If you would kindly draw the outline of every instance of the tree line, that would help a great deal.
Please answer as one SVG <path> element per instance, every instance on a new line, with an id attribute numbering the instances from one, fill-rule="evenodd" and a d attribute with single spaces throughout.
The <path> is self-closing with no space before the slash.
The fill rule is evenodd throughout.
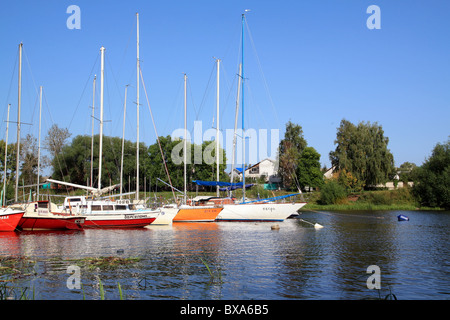
<path id="1" fill-rule="evenodd" d="M 279 172 L 283 185 L 290 189 L 310 187 L 321 191 L 320 203 L 324 204 L 336 204 L 341 199 L 346 197 L 352 192 L 360 192 L 364 190 L 374 189 L 390 181 L 413 182 L 412 192 L 418 203 L 423 206 L 450 209 L 450 140 L 442 144 L 438 143 L 433 150 L 431 156 L 420 166 L 407 162 L 396 168 L 394 164 L 394 157 L 388 148 L 389 138 L 385 136 L 382 126 L 377 123 L 361 122 L 356 125 L 347 120 L 343 119 L 337 129 L 335 142 L 336 148 L 329 153 L 333 173 L 331 179 L 325 179 L 323 174 L 326 168 L 320 169 L 320 154 L 312 147 L 307 146 L 301 126 L 290 122 L 286 123 L 286 130 L 284 138 L 280 143 L 279 152 Z"/>
<path id="2" fill-rule="evenodd" d="M 401 181 L 414 181 L 413 192 L 419 203 L 425 206 L 450 208 L 450 140 L 443 144 L 437 144 L 428 160 L 421 167 L 407 162 L 396 169 L 394 165 L 394 157 L 388 148 L 389 138 L 385 136 L 382 126 L 377 123 L 363 122 L 355 124 L 343 119 L 336 131 L 335 148 L 329 154 L 333 172 L 332 179 L 324 179 L 325 168 L 321 168 L 320 160 L 321 156 L 304 138 L 302 126 L 288 121 L 284 137 L 279 144 L 277 159 L 278 163 L 278 174 L 281 179 L 281 187 L 290 190 L 319 190 L 323 195 L 323 202 L 334 202 L 350 193 L 374 188 L 393 179 L 399 173 Z M 44 140 L 43 146 L 49 153 L 41 157 L 41 168 L 46 166 L 51 168 L 51 175 L 53 179 L 71 182 L 76 184 L 98 186 L 98 176 L 99 135 L 94 136 L 94 147 L 90 148 L 92 136 L 78 135 L 68 142 L 71 134 L 65 129 L 53 124 Z M 168 136 L 159 138 L 165 161 L 163 161 L 158 143 L 147 146 L 143 143 L 139 143 L 140 161 L 140 190 L 167 190 L 167 186 L 156 178 L 169 182 L 164 166 L 167 166 L 173 186 L 181 190 L 184 185 L 184 164 L 173 160 L 171 156 L 180 140 Z M 102 186 L 119 183 L 121 162 L 122 138 L 104 136 L 103 141 L 102 174 Z M 27 135 L 21 144 L 20 161 L 20 184 L 35 184 L 37 173 L 37 140 L 31 135 Z M 123 187 L 125 191 L 134 191 L 136 187 L 136 143 L 124 139 Z M 189 190 L 194 190 L 193 180 L 216 180 L 216 164 L 203 161 L 199 164 L 187 163 L 187 181 Z M 7 164 L 8 198 L 14 194 L 12 179 L 16 170 L 16 144 L 9 144 Z M 209 151 L 215 160 L 214 141 L 206 141 L 200 146 L 188 143 L 188 150 L 191 157 L 197 152 Z M 226 150 L 220 149 L 221 159 L 219 169 L 221 181 L 229 181 L 229 176 L 226 171 Z M 5 142 L 0 140 L 0 153 L 4 154 Z M 91 149 L 93 150 L 93 174 L 91 178 Z M 4 170 L 4 158 L 0 158 L 0 170 Z"/>

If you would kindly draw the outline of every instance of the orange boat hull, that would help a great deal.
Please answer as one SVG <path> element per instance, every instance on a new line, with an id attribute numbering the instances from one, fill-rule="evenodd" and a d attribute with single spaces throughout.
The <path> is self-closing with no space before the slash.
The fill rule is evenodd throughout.
<path id="1" fill-rule="evenodd" d="M 178 211 L 177 215 L 173 218 L 173 222 L 211 222 L 215 220 L 223 208 L 218 207 L 203 207 L 199 206 L 201 207 L 196 207 L 182 208 Z"/>

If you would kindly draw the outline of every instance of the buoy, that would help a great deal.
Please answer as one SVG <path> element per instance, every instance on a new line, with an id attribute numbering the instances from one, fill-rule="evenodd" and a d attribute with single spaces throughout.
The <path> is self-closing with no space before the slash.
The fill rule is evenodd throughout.
<path id="1" fill-rule="evenodd" d="M 323 226 L 317 223 L 315 223 L 314 226 L 315 229 L 319 229 L 323 228 Z"/>
<path id="2" fill-rule="evenodd" d="M 397 216 L 399 222 L 400 221 L 409 221 L 409 217 L 408 217 L 404 215 L 401 214 Z"/>
<path id="3" fill-rule="evenodd" d="M 271 229 L 274 230 L 279 230 L 280 228 L 278 224 L 275 224 L 271 226 Z"/>

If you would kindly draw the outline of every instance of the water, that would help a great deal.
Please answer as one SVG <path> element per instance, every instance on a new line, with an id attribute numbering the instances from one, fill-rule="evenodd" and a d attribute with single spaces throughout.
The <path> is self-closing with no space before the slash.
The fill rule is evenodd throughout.
<path id="1" fill-rule="evenodd" d="M 450 249 L 449 242 L 450 212 L 396 211 L 384 212 L 344 212 L 303 213 L 301 219 L 323 225 L 323 229 L 318 230 L 296 218 L 279 223 L 280 230 L 270 230 L 273 223 L 235 222 L 205 223 L 176 223 L 172 225 L 129 230 L 88 230 L 72 232 L 36 232 L 0 233 L 0 256 L 27 257 L 35 262 L 32 272 L 28 272 L 15 281 L 16 285 L 34 288 L 36 299 L 100 300 L 100 282 L 104 287 L 106 299 L 119 299 L 118 282 L 127 299 L 144 300 L 152 299 L 239 300 L 283 300 L 300 299 L 307 300 L 376 299 L 392 293 L 400 300 L 428 299 L 441 300 L 450 298 Z M 107 269 L 93 269 L 81 268 L 82 289 L 68 289 L 67 281 L 71 274 L 67 273 L 68 266 L 75 264 L 74 259 L 110 256 L 125 258 L 137 257 L 141 259 L 133 264 Z M 366 272 L 370 264 L 380 267 L 381 290 L 369 290 L 366 280 L 372 275 Z M 411 221 L 398 222 L 396 217 L 401 213 L 407 215 Z M 2 275 L 1 279 L 8 279 L 9 275 Z"/>

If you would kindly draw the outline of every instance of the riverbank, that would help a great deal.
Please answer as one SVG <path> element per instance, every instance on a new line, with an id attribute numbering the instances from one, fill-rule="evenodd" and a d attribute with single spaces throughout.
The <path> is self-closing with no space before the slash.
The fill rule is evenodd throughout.
<path id="1" fill-rule="evenodd" d="M 320 204 L 319 198 L 320 196 L 320 192 L 310 194 L 308 198 L 308 204 L 304 206 L 301 210 L 307 211 L 309 210 L 322 211 L 339 210 L 346 211 L 344 210 L 353 211 L 357 210 L 364 211 L 399 210 L 444 210 L 440 208 L 421 207 L 417 202 L 413 196 L 410 188 L 398 188 L 400 189 L 388 190 L 363 191 L 358 193 L 352 193 L 347 196 L 347 198 L 339 200 L 339 202 L 334 204 Z"/>

